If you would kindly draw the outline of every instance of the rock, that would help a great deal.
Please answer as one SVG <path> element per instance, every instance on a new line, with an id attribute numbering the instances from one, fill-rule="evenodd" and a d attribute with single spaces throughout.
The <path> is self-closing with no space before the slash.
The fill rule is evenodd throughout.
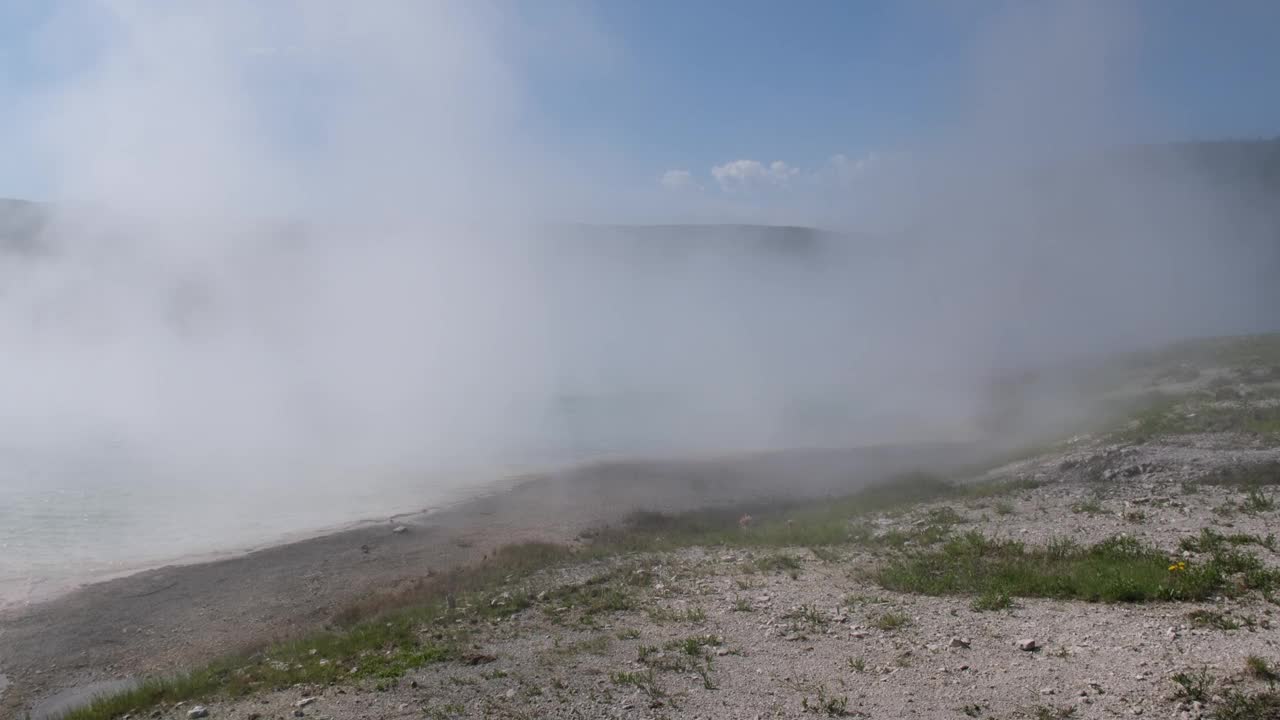
<path id="1" fill-rule="evenodd" d="M 1027 638 L 1018 641 L 1017 645 L 1020 650 L 1028 652 L 1033 652 L 1039 650 L 1041 646 L 1035 639 Z"/>
<path id="2" fill-rule="evenodd" d="M 952 637 L 949 643 L 949 647 L 967 649 L 971 647 L 971 642 L 968 638 Z"/>
<path id="3" fill-rule="evenodd" d="M 301 709 L 295 709 L 292 713 L 294 717 L 305 717 L 305 712 Z"/>
<path id="4" fill-rule="evenodd" d="M 294 705 L 297 708 L 303 708 L 313 703 L 318 699 L 314 695 L 309 697 L 305 697 L 295 702 Z"/>
<path id="5" fill-rule="evenodd" d="M 516 695 L 516 690 L 513 688 L 509 688 L 504 694 L 507 699 L 513 699 Z"/>
<path id="6" fill-rule="evenodd" d="M 408 528 L 402 525 L 400 526 L 396 526 L 392 531 L 393 533 L 398 534 L 402 534 L 407 532 Z"/>
<path id="7" fill-rule="evenodd" d="M 199 705 L 197 705 L 187 712 L 187 717 L 192 719 L 208 717 L 209 713 L 206 707 Z"/>
<path id="8" fill-rule="evenodd" d="M 1040 690 L 1040 694 L 1048 696 L 1055 694 L 1055 689 L 1051 687 L 1045 687 Z"/>

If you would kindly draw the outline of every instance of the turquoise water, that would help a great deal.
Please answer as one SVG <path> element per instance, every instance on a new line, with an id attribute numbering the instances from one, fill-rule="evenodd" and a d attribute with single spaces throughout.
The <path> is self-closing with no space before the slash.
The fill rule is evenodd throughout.
<path id="1" fill-rule="evenodd" d="M 73 453 L 8 452 L 0 473 L 0 609 L 45 598 L 85 582 L 175 562 L 211 558 L 363 520 L 374 520 L 455 500 L 484 482 L 479 476 L 456 473 L 433 475 L 375 470 L 325 474 L 283 467 L 269 473 L 258 468 L 252 475 L 227 468 L 170 470 L 114 450 L 100 448 Z"/>

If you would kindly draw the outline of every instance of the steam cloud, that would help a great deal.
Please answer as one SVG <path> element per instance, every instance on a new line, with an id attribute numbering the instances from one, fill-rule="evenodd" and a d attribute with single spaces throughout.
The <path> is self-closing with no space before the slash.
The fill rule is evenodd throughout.
<path id="1" fill-rule="evenodd" d="M 39 46 L 59 80 L 18 108 L 22 127 L 48 172 L 55 213 L 35 252 L 0 265 L 0 433 L 10 445 L 53 449 L 89 442 L 117 442 L 174 477 L 272 476 L 306 484 L 318 473 L 349 477 L 572 459 L 591 454 L 671 454 L 799 445 L 972 437 L 992 373 L 1188 334 L 1256 330 L 1275 322 L 1275 210 L 1193 168 L 1148 162 L 1111 149 L 1139 119 L 1124 105 L 1125 79 L 1116 77 L 1139 19 L 1117 18 L 1110 4 L 1023 8 L 994 22 L 975 50 L 973 98 L 953 130 L 857 165 L 846 159 L 811 183 L 785 162 L 728 161 L 712 174 L 719 184 L 788 185 L 786 199 L 698 194 L 698 208 L 648 214 L 840 226 L 844 234 L 578 226 L 548 221 L 636 213 L 623 202 L 609 205 L 523 129 L 522 55 L 551 42 L 493 6 L 477 3 L 226 3 L 107 3 L 50 17 Z M 581 32 L 590 19 L 565 16 L 556 30 Z M 697 184 L 684 172 L 661 178 L 671 188 Z"/>

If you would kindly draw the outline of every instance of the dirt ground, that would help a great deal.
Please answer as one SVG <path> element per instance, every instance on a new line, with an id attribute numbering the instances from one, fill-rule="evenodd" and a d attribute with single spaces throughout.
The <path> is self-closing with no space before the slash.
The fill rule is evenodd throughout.
<path id="1" fill-rule="evenodd" d="M 475 665 L 455 662 L 426 665 L 394 683 L 358 682 L 346 686 L 298 687 L 208 708 L 211 718 L 326 718 L 333 720 L 388 718 L 801 718 L 805 717 L 1042 718 L 1162 717 L 1186 719 L 1207 716 L 1206 703 L 1175 696 L 1174 674 L 1204 670 L 1228 686 L 1254 690 L 1266 685 L 1244 671 L 1248 655 L 1280 663 L 1280 608 L 1256 595 L 1199 602 L 1120 604 L 1024 599 L 1005 609 L 979 611 L 968 597 L 929 597 L 885 591 L 864 574 L 880 558 L 856 548 L 817 553 L 800 548 L 782 550 L 794 566 L 762 571 L 759 561 L 774 550 L 695 549 L 628 557 L 543 575 L 528 590 L 549 593 L 622 568 L 643 575 L 633 609 L 607 613 L 588 623 L 550 599 L 476 631 Z M 1280 448 L 1225 442 L 1218 436 L 1189 437 L 1171 444 L 1134 448 L 1085 446 L 1006 466 L 990 474 L 992 478 L 1048 480 L 1050 484 L 1007 497 L 922 505 L 905 514 L 887 514 L 871 520 L 884 533 L 917 527 L 944 505 L 959 514 L 957 529 L 1037 543 L 1066 536 L 1085 543 L 1125 533 L 1180 557 L 1179 541 L 1208 528 L 1263 537 L 1280 529 L 1275 510 L 1247 513 L 1221 510 L 1243 499 L 1240 489 L 1185 485 L 1217 467 L 1280 460 Z M 1207 628 L 1189 616 L 1198 609 L 1222 614 L 1241 625 L 1235 629 Z M 1276 550 L 1259 547 L 1259 557 L 1270 567 L 1280 566 Z M 1110 482 L 1085 476 L 1099 470 L 1114 470 Z M 163 717 L 185 718 L 186 706 L 173 709 Z"/>

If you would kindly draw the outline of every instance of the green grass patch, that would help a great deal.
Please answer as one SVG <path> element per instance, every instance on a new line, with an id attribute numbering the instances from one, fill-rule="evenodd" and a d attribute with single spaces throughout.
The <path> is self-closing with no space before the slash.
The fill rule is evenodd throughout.
<path id="1" fill-rule="evenodd" d="M 1265 569 L 1257 559 L 1233 549 L 1221 549 L 1202 563 L 1171 561 L 1164 553 L 1126 537 L 1115 537 L 1090 546 L 1082 546 L 1068 540 L 1055 541 L 1043 547 L 1029 548 L 1016 541 L 990 539 L 974 531 L 948 541 L 941 547 L 892 558 L 875 573 L 876 580 L 886 589 L 930 595 L 1001 593 L 1013 597 L 1042 597 L 1100 602 L 1138 602 L 1160 600 L 1201 600 L 1216 594 L 1252 589 L 1270 591 L 1277 583 L 1277 572 Z"/>
<path id="2" fill-rule="evenodd" d="M 1181 538 L 1179 545 L 1180 549 L 1187 551 L 1199 553 L 1216 553 L 1227 549 L 1232 546 L 1255 545 L 1274 551 L 1277 546 L 1277 540 L 1274 534 L 1263 536 L 1243 533 L 1223 534 L 1211 528 L 1202 528 L 1200 535 Z"/>
<path id="3" fill-rule="evenodd" d="M 1248 491 L 1244 500 L 1241 504 L 1242 510 L 1248 513 L 1255 513 L 1268 512 L 1275 509 L 1275 503 L 1270 495 L 1257 488 L 1253 488 Z"/>
<path id="4" fill-rule="evenodd" d="M 1175 686 L 1173 697 L 1177 699 L 1206 703 L 1213 692 L 1213 680 L 1206 667 L 1194 670 L 1187 670 L 1174 674 L 1171 679 Z"/>
<path id="5" fill-rule="evenodd" d="M 1167 397 L 1155 403 L 1132 419 L 1129 427 L 1115 433 L 1115 439 L 1136 443 L 1144 443 L 1160 437 L 1187 434 L 1236 432 L 1270 436 L 1280 435 L 1280 406 L 1245 403 L 1235 406 L 1226 406 L 1189 402 L 1185 398 Z"/>
<path id="6" fill-rule="evenodd" d="M 872 626 L 883 631 L 894 631 L 910 625 L 911 621 L 910 617 L 904 613 L 896 612 L 886 612 L 874 618 L 871 622 Z"/>
<path id="7" fill-rule="evenodd" d="M 994 611 L 1007 609 L 1013 606 L 1011 597 L 1006 593 L 997 591 L 987 590 L 974 598 L 970 605 L 971 609 L 977 612 Z"/>

